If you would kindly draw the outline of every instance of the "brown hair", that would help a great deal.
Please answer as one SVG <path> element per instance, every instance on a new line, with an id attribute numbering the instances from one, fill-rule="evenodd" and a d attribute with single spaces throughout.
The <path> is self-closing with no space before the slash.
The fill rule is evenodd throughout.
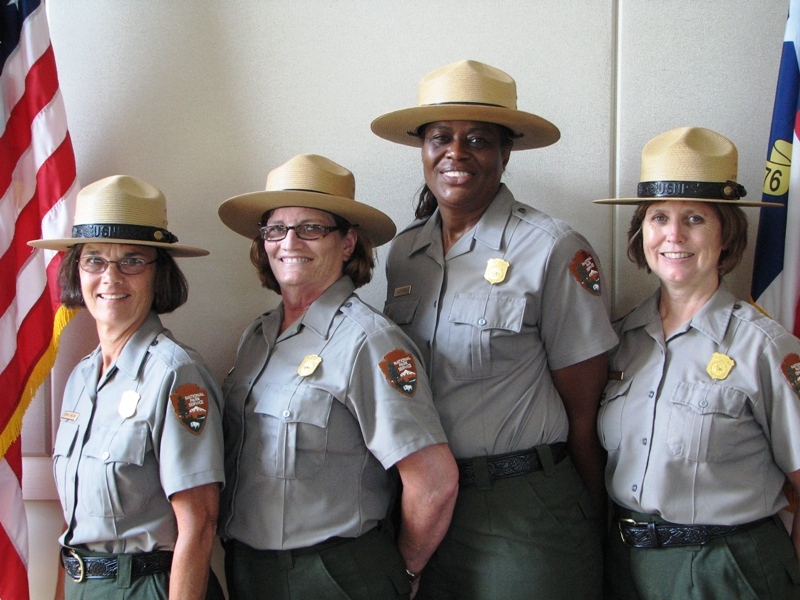
<path id="1" fill-rule="evenodd" d="M 170 313 L 186 302 L 188 298 L 188 282 L 172 256 L 164 248 L 156 248 L 156 269 L 154 283 L 154 295 L 152 309 L 158 314 Z M 67 251 L 62 261 L 59 271 L 59 282 L 61 289 L 60 301 L 66 308 L 79 308 L 86 305 L 81 290 L 79 270 L 79 261 L 84 244 L 76 244 Z"/>
<path id="2" fill-rule="evenodd" d="M 723 249 L 719 257 L 718 269 L 720 277 L 732 271 L 740 262 L 747 244 L 747 234 L 748 222 L 745 214 L 739 206 L 720 203 L 707 203 L 714 208 L 721 222 L 721 240 Z M 628 233 L 627 257 L 641 269 L 651 272 L 644 253 L 642 229 L 647 210 L 655 202 L 640 202 L 633 216 Z"/>
<path id="3" fill-rule="evenodd" d="M 363 286 L 370 282 L 375 264 L 374 247 L 371 240 L 357 228 L 353 227 L 347 220 L 330 212 L 336 227 L 341 228 L 331 233 L 344 237 L 350 229 L 354 230 L 357 237 L 353 252 L 349 259 L 344 263 L 343 273 L 351 278 L 356 288 Z M 280 294 L 280 286 L 273 274 L 265 247 L 265 242 L 261 239 L 260 234 L 252 239 L 250 251 L 250 260 L 255 267 L 263 287 Z M 265 225 L 272 211 L 268 211 L 262 216 L 261 225 Z"/>

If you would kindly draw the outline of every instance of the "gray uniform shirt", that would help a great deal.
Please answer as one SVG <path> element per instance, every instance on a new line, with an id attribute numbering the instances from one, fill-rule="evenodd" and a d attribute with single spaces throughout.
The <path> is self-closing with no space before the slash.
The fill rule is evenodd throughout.
<path id="1" fill-rule="evenodd" d="M 304 316 L 278 336 L 283 316 L 282 305 L 258 318 L 243 334 L 234 370 L 224 384 L 227 489 L 223 495 L 220 523 L 221 536 L 238 540 L 258 549 L 290 549 L 310 546 L 334 536 L 357 537 L 373 528 L 386 515 L 394 488 L 386 470 L 401 459 L 428 446 L 446 441 L 416 349 L 400 329 L 356 297 L 351 279 L 342 277 L 313 302 Z"/>
<path id="2" fill-rule="evenodd" d="M 500 191 L 474 228 L 460 238 L 444 257 L 438 209 L 429 219 L 414 223 L 393 240 L 387 264 L 388 292 L 385 312 L 419 345 L 432 383 L 434 398 L 455 457 L 464 458 L 523 450 L 542 443 L 560 442 L 567 439 L 568 423 L 563 403 L 549 373 L 599 355 L 614 346 L 617 339 L 610 324 L 597 260 L 589 243 L 565 223 L 517 201 L 503 184 Z"/>
<path id="3" fill-rule="evenodd" d="M 224 481 L 221 409 L 221 392 L 198 353 L 175 341 L 153 311 L 127 343 L 114 364 L 100 377 L 102 359 L 99 348 L 80 362 L 72 372 L 65 389 L 61 417 L 54 450 L 54 471 L 67 529 L 60 539 L 63 545 L 83 547 L 94 552 L 132 553 L 174 549 L 177 536 L 177 523 L 168 497 L 176 492 L 211 483 Z"/>
<path id="4" fill-rule="evenodd" d="M 774 514 L 788 503 L 782 492 L 784 473 L 800 469 L 800 390 L 797 378 L 800 373 L 800 341 L 747 303 L 736 300 L 724 284 L 691 320 L 665 340 L 658 310 L 660 290 L 615 324 L 622 341 L 611 357 L 612 380 L 606 386 L 598 421 L 601 442 L 609 453 L 606 474 L 607 491 L 615 502 L 634 511 L 659 515 L 668 521 L 686 524 L 741 524 Z"/>

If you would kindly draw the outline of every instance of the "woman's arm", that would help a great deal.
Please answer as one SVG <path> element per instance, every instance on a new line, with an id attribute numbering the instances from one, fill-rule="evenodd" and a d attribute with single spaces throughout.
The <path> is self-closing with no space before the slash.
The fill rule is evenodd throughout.
<path id="1" fill-rule="evenodd" d="M 458 469 L 448 445 L 443 443 L 426 447 L 406 457 L 396 464 L 403 484 L 401 503 L 401 523 L 398 546 L 408 570 L 416 574 L 420 573 L 443 538 L 449 526 L 458 490 Z"/>
<path id="2" fill-rule="evenodd" d="M 174 493 L 170 499 L 176 517 L 178 528 L 178 537 L 175 548 L 170 577 L 169 600 L 202 600 L 205 596 L 210 564 L 212 545 L 216 531 L 220 489 L 216 482 Z"/>
<path id="3" fill-rule="evenodd" d="M 568 447 L 575 465 L 601 514 L 606 510 L 606 494 L 604 482 L 605 456 L 597 434 L 597 419 L 600 397 L 607 381 L 608 356 L 604 353 L 579 363 L 560 369 L 551 371 L 553 382 L 563 401 L 569 422 Z"/>

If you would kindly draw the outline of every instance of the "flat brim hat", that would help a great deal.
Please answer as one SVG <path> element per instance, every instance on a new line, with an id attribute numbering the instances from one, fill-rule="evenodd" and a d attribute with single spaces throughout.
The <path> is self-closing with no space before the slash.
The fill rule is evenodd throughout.
<path id="1" fill-rule="evenodd" d="M 644 202 L 679 201 L 693 201 L 735 205 L 741 207 L 775 207 L 781 204 L 753 201 L 741 201 L 747 192 L 744 187 L 736 182 L 737 174 L 738 153 L 735 146 L 729 139 L 709 129 L 697 127 L 681 127 L 665 132 L 649 141 L 642 150 L 640 179 L 636 198 L 599 199 L 593 202 L 600 204 L 632 205 Z"/>
<path id="2" fill-rule="evenodd" d="M 124 175 L 114 175 L 100 180 L 83 188 L 77 196 L 72 238 L 42 239 L 27 242 L 32 247 L 60 251 L 66 251 L 77 244 L 96 243 L 111 243 L 150 246 L 164 249 L 173 257 L 192 257 L 208 255 L 208 250 L 178 244 L 178 238 L 167 229 L 166 199 L 159 189 L 140 179 Z"/>
<path id="3" fill-rule="evenodd" d="M 428 123 L 451 120 L 488 122 L 505 126 L 512 131 L 515 137 L 512 151 L 545 147 L 559 141 L 560 131 L 556 126 L 542 117 L 517 109 L 517 93 L 515 80 L 503 71 L 477 61 L 467 60 L 448 65 L 430 73 L 423 78 L 419 85 L 417 106 L 390 112 L 372 121 L 371 128 L 376 135 L 393 142 L 421 148 L 423 140 L 418 129 Z"/>
<path id="4" fill-rule="evenodd" d="M 375 247 L 389 242 L 395 235 L 396 227 L 391 218 L 379 210 L 355 200 L 355 180 L 351 171 L 324 157 L 313 154 L 302 154 L 294 157 L 268 174 L 265 190 L 235 196 L 223 202 L 218 209 L 219 217 L 226 226 L 235 232 L 250 239 L 257 237 L 263 224 L 262 219 L 265 212 L 285 207 L 302 207 L 323 210 L 343 218 L 369 238 Z"/>

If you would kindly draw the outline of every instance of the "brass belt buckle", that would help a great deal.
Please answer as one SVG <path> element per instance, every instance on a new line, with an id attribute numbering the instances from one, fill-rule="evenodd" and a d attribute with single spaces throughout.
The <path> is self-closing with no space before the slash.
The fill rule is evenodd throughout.
<path id="1" fill-rule="evenodd" d="M 78 577 L 70 577 L 77 583 L 82 583 L 85 579 L 85 566 L 84 562 L 79 554 L 73 549 L 69 549 L 69 554 L 78 561 L 79 573 Z"/>
<path id="2" fill-rule="evenodd" d="M 618 530 L 620 534 L 621 539 L 624 544 L 630 546 L 630 545 L 626 539 L 623 528 L 623 524 L 634 526 L 642 526 L 648 524 L 645 522 L 639 522 L 629 518 L 624 519 L 620 518 L 618 521 Z"/>

